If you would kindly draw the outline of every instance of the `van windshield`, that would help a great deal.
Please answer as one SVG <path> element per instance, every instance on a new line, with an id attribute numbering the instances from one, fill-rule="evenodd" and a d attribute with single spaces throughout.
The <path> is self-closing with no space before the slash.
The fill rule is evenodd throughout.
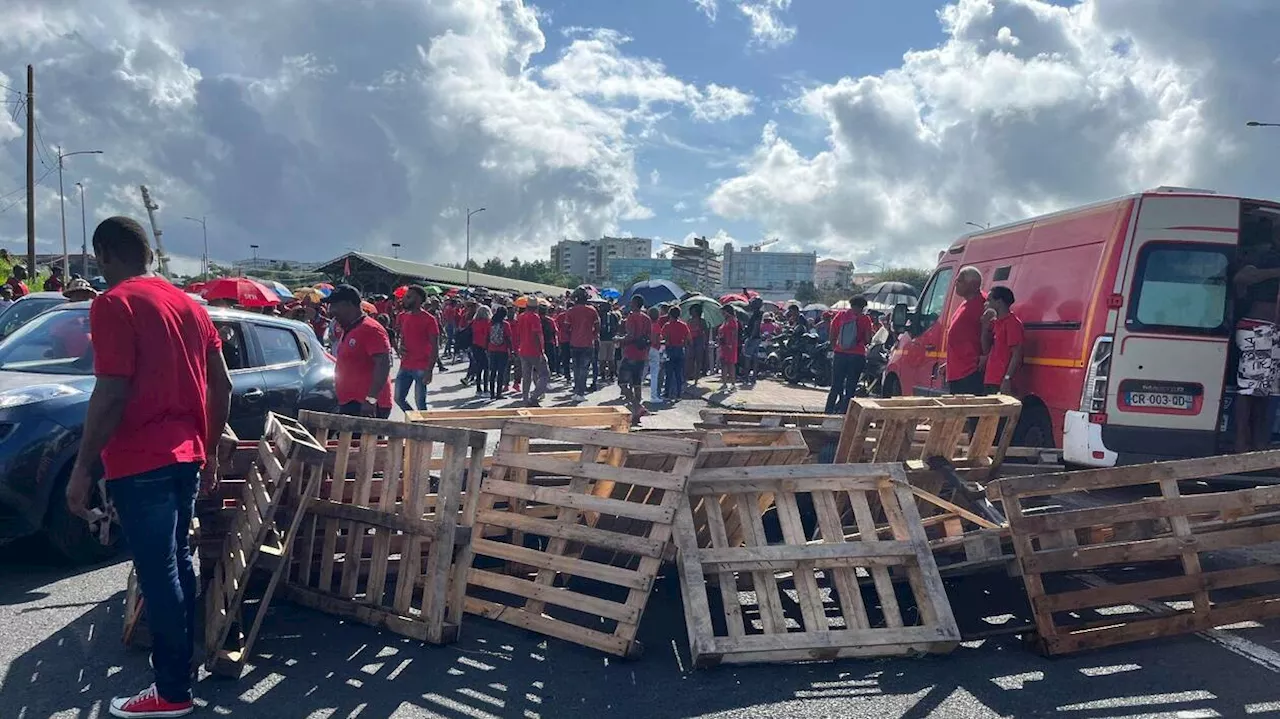
<path id="1" fill-rule="evenodd" d="M 1135 298 L 1129 313 L 1128 324 L 1135 329 L 1213 334 L 1224 330 L 1227 316 L 1229 249 L 1221 246 L 1153 243 L 1144 247 L 1139 259 L 1139 275 Z"/>

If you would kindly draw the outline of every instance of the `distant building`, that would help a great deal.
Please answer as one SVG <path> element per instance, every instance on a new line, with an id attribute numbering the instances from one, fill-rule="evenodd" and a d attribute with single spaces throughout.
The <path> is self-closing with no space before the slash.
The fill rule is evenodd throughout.
<path id="1" fill-rule="evenodd" d="M 551 265 L 571 276 L 582 277 L 587 283 L 598 284 L 606 282 L 613 276 L 610 266 L 613 259 L 634 258 L 649 258 L 652 253 L 652 240 L 644 238 L 617 238 L 607 236 L 597 240 L 562 240 L 551 248 Z"/>
<path id="2" fill-rule="evenodd" d="M 740 291 L 744 288 L 758 292 L 767 299 L 788 299 L 794 297 L 795 292 L 802 284 L 813 282 L 817 262 L 816 253 L 763 251 L 748 248 L 741 251 L 735 251 L 731 242 L 725 244 L 723 253 L 724 271 L 723 287 L 726 292 Z"/>
<path id="3" fill-rule="evenodd" d="M 695 291 L 710 295 L 715 294 L 721 286 L 723 268 L 720 255 L 710 247 L 709 242 L 704 238 L 694 238 L 692 246 L 678 245 L 668 245 L 671 255 L 673 281 L 687 291 Z"/>
<path id="4" fill-rule="evenodd" d="M 409 284 L 431 284 L 443 287 L 481 287 L 491 290 L 513 293 L 539 293 L 549 297 L 560 297 L 568 289 L 537 283 L 495 276 L 473 271 L 439 266 L 361 252 L 349 252 L 326 262 L 317 263 L 316 270 L 327 275 L 335 283 L 346 280 L 367 294 L 390 294 L 398 287 Z"/>
<path id="5" fill-rule="evenodd" d="M 851 275 L 851 283 L 855 286 L 861 286 L 874 283 L 881 274 L 878 272 L 856 272 Z"/>
<path id="6" fill-rule="evenodd" d="M 648 279 L 659 280 L 673 280 L 674 276 L 672 263 L 671 259 L 663 258 L 644 257 L 646 258 L 617 258 L 610 260 L 610 275 L 603 284 L 625 292 L 636 276 L 647 275 Z"/>
<path id="7" fill-rule="evenodd" d="M 853 274 L 855 267 L 853 262 L 827 258 L 816 262 L 812 282 L 818 289 L 843 289 L 851 287 L 853 283 Z"/>
<path id="8" fill-rule="evenodd" d="M 262 271 L 282 271 L 307 272 L 314 271 L 320 263 L 259 257 L 234 261 L 230 268 L 241 274 L 251 274 Z"/>

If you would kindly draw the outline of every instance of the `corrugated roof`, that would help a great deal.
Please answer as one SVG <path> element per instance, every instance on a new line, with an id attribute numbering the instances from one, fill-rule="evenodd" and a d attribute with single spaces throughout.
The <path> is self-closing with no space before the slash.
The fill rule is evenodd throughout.
<path id="1" fill-rule="evenodd" d="M 362 260 L 378 267 L 391 274 L 418 279 L 427 282 L 459 287 L 467 286 L 468 273 L 464 270 L 439 266 L 361 252 L 349 252 L 319 266 L 317 270 L 331 274 L 340 273 L 345 259 L 350 257 Z M 557 295 L 562 294 L 567 288 L 490 275 L 473 271 L 469 273 L 470 286 L 524 293 L 540 292 Z"/>

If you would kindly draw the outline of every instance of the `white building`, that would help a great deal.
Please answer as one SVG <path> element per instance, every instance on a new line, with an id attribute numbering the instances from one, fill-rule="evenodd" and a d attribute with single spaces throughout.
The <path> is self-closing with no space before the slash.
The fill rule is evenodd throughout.
<path id="1" fill-rule="evenodd" d="M 652 253 L 652 240 L 644 238 L 626 238 L 604 237 L 597 240 L 585 240 L 579 241 L 563 240 L 551 248 L 551 264 L 567 274 L 583 278 L 587 283 L 600 284 L 606 282 L 610 275 L 609 260 L 616 258 L 649 258 Z"/>
<path id="2" fill-rule="evenodd" d="M 817 261 L 814 268 L 813 281 L 814 286 L 820 289 L 843 289 L 851 287 L 853 283 L 853 274 L 855 267 L 853 262 L 827 258 Z"/>

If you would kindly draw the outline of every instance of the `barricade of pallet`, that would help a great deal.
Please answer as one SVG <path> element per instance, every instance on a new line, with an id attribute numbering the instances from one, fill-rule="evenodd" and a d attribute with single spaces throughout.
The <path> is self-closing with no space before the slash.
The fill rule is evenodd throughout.
<path id="1" fill-rule="evenodd" d="M 1280 486 L 1187 495 L 1181 492 L 1178 482 L 1280 467 L 1280 450 L 998 480 L 987 487 L 989 498 L 1002 502 L 1009 521 L 1017 557 L 1034 614 L 1040 649 L 1052 655 L 1204 630 L 1223 625 L 1280 616 L 1280 596 L 1269 583 L 1280 581 L 1280 565 L 1266 564 L 1225 569 L 1205 569 L 1202 553 L 1251 547 L 1280 540 Z M 1226 600 L 1220 590 L 1250 589 L 1251 599 Z M 1134 500 L 1135 488 L 1144 487 L 1159 496 Z M 1124 494 L 1108 491 L 1126 487 Z M 1088 588 L 1078 588 L 1082 578 Z"/>
<path id="2" fill-rule="evenodd" d="M 715 431 L 728 429 L 735 430 L 786 428 L 799 430 L 808 446 L 812 461 L 831 461 L 845 418 L 840 415 L 801 413 L 757 412 L 714 409 L 700 410 L 700 422 L 696 428 Z"/>
<path id="3" fill-rule="evenodd" d="M 608 429 L 619 432 L 627 432 L 630 427 L 630 413 L 625 407 L 609 406 L 576 406 L 564 407 L 458 410 L 454 409 L 442 410 L 410 411 L 405 414 L 406 421 L 415 424 L 463 428 L 477 430 L 500 430 L 507 421 L 513 419 L 532 420 L 548 426 Z"/>
<path id="4" fill-rule="evenodd" d="M 699 449 L 696 441 L 616 432 L 547 426 L 525 421 L 506 422 L 489 475 L 482 483 L 470 544 L 475 556 L 467 581 L 466 608 L 468 612 L 620 656 L 635 656 L 641 649 L 635 635 L 670 537 L 671 525 Z M 582 447 L 573 460 L 520 453 L 518 445 L 532 439 L 567 443 Z M 667 454 L 678 457 L 669 472 L 621 467 L 630 452 Z M 596 482 L 636 485 L 643 490 L 625 495 L 651 497 L 650 490 L 662 490 L 656 503 L 598 496 L 591 491 Z M 626 534 L 599 528 L 587 520 L 588 513 L 611 522 L 643 522 L 647 529 L 642 533 Z M 519 472 L 536 472 L 568 479 L 565 486 L 540 486 L 518 480 Z M 588 548 L 637 558 L 633 568 L 591 560 Z M 506 563 L 506 573 L 494 572 L 493 562 Z M 495 537 L 489 529 L 500 528 Z"/>
<path id="5" fill-rule="evenodd" d="M 961 639 L 900 464 L 855 465 L 809 465 L 696 470 L 689 479 L 688 498 L 677 511 L 675 530 L 685 615 L 694 664 L 703 667 L 724 663 L 786 662 L 950 651 Z M 708 547 L 700 541 L 692 507 L 702 498 L 730 496 L 750 522 L 744 526 L 745 546 L 735 546 L 726 530 L 720 502 L 704 502 L 711 541 Z M 784 543 L 769 545 L 757 509 L 763 495 L 770 495 L 780 521 Z M 909 625 L 894 589 L 891 569 L 905 574 L 915 603 L 918 624 Z M 848 497 L 863 534 L 854 541 L 847 539 L 840 520 L 837 497 Z M 888 540 L 877 536 L 867 497 L 875 496 L 889 518 L 893 533 Z M 812 504 L 819 531 L 815 541 L 809 541 L 799 507 Z M 865 601 L 859 581 L 861 575 L 871 575 L 878 605 Z M 719 611 L 713 612 L 710 597 L 715 596 Z"/>
<path id="6" fill-rule="evenodd" d="M 296 533 L 301 516 L 296 506 L 280 511 L 291 481 L 313 488 L 320 478 L 318 469 L 323 463 L 325 449 L 293 419 L 274 414 L 268 414 L 256 461 L 248 470 L 233 525 L 224 538 L 221 552 L 213 571 L 212 581 L 206 589 L 204 661 L 207 669 L 216 673 L 237 676 L 250 653 L 288 559 L 290 542 Z M 247 599 L 251 573 L 258 567 L 271 571 L 268 584 L 256 603 L 255 615 L 247 633 L 243 632 L 241 610 Z"/>
<path id="7" fill-rule="evenodd" d="M 463 504 L 465 482 L 480 478 L 484 433 L 454 428 L 428 426 L 303 411 L 300 420 L 326 442 L 337 443 L 312 496 L 305 503 L 305 520 L 293 547 L 296 556 L 283 594 L 293 602 L 438 645 L 456 640 L 462 617 L 465 572 L 470 563 L 470 530 L 463 518 L 475 512 Z M 437 446 L 443 451 L 438 478 L 428 469 Z"/>

